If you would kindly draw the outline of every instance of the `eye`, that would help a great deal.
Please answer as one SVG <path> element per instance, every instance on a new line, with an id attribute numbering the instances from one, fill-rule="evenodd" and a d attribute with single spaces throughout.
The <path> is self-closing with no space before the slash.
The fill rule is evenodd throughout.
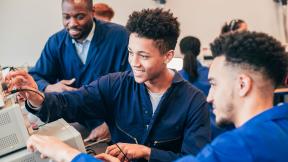
<path id="1" fill-rule="evenodd" d="M 146 60 L 150 57 L 145 55 L 140 55 L 142 59 Z"/>
<path id="2" fill-rule="evenodd" d="M 135 54 L 133 52 L 129 51 L 128 50 L 129 56 L 133 56 Z"/>
<path id="3" fill-rule="evenodd" d="M 71 17 L 68 15 L 64 15 L 62 16 L 64 20 L 67 20 Z"/>
<path id="4" fill-rule="evenodd" d="M 210 82 L 211 87 L 215 87 L 217 85 L 213 82 Z"/>
<path id="5" fill-rule="evenodd" d="M 85 15 L 84 14 L 80 14 L 76 16 L 76 19 L 81 20 L 85 18 Z"/>

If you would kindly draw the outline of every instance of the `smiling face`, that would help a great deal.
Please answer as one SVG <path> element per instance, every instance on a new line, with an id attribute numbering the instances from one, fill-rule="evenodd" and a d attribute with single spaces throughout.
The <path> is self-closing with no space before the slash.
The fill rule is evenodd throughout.
<path id="1" fill-rule="evenodd" d="M 213 61 L 209 70 L 209 74 L 208 78 L 211 85 L 211 87 L 207 98 L 207 102 L 211 103 L 213 107 L 213 112 L 216 116 L 216 122 L 218 126 L 229 124 L 233 122 L 234 120 L 235 113 L 236 109 L 236 103 L 235 98 L 236 100 L 235 85 L 236 80 L 235 77 L 236 73 L 232 68 L 232 67 L 225 65 L 225 57 L 223 56 L 219 56 L 221 57 L 216 57 Z"/>
<path id="2" fill-rule="evenodd" d="M 91 30 L 93 25 L 93 12 L 88 9 L 86 0 L 67 0 L 62 3 L 62 8 L 63 24 L 66 29 L 69 33 L 70 36 L 77 41 L 82 41 L 87 37 Z"/>
<path id="3" fill-rule="evenodd" d="M 160 77 L 163 71 L 167 70 L 167 68 L 166 63 L 169 62 L 171 56 L 170 55 L 168 51 L 166 54 L 161 54 L 158 48 L 156 48 L 154 40 L 141 37 L 139 37 L 136 33 L 132 33 L 130 36 L 128 48 L 129 54 L 129 62 L 132 68 L 134 76 L 136 82 L 141 83 L 148 82 L 152 82 Z"/>

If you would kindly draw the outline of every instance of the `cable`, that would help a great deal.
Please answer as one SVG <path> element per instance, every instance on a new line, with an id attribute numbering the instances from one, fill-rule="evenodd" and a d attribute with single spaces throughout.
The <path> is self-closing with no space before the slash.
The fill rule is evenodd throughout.
<path id="1" fill-rule="evenodd" d="M 14 94 L 18 92 L 28 91 L 33 92 L 37 94 L 42 97 L 43 101 L 45 99 L 44 95 L 37 91 L 33 89 L 23 88 L 14 89 L 10 91 L 8 91 L 9 87 L 7 83 L 2 82 L 1 84 L 3 92 L 4 91 L 6 91 L 6 93 L 8 92 L 8 96 Z"/>
<path id="2" fill-rule="evenodd" d="M 12 66 L 4 66 L 6 67 L 2 67 L 1 70 L 4 70 L 9 68 L 9 71 L 14 71 L 18 69 Z"/>
<path id="3" fill-rule="evenodd" d="M 15 89 L 8 92 L 10 96 L 11 95 L 14 94 L 18 92 L 28 91 L 33 92 L 37 94 L 42 97 L 43 100 L 46 98 L 39 92 L 35 90 L 31 89 L 23 88 L 24 89 L 20 88 L 22 89 Z"/>
<path id="4" fill-rule="evenodd" d="M 42 97 L 43 101 L 45 99 L 44 95 L 38 91 L 32 89 L 24 88 L 15 89 L 10 91 L 9 92 L 8 89 L 8 87 L 6 83 L 2 83 L 1 86 L 2 84 L 2 89 L 5 91 L 8 91 L 5 93 L 8 93 L 8 96 L 14 94 L 18 92 L 23 92 L 28 91 L 33 92 Z M 43 126 L 47 124 L 49 122 L 50 118 L 50 111 L 47 111 L 47 118 L 45 122 L 43 123 L 45 124 L 38 125 L 38 127 L 33 128 L 33 130 L 37 130 L 38 128 Z"/>
<path id="5" fill-rule="evenodd" d="M 124 155 L 124 159 L 125 158 L 129 161 L 131 161 L 123 151 L 116 142 L 115 144 L 123 155 Z"/>

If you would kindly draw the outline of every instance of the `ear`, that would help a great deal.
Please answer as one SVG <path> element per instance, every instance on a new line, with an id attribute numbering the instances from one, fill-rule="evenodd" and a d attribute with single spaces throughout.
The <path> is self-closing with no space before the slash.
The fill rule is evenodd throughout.
<path id="1" fill-rule="evenodd" d="M 239 95 L 241 97 L 247 96 L 248 94 L 251 90 L 253 85 L 253 81 L 251 77 L 245 74 L 240 74 L 238 78 Z"/>
<path id="2" fill-rule="evenodd" d="M 171 61 L 174 56 L 174 52 L 175 54 L 174 50 L 170 50 L 165 54 L 165 58 L 164 63 L 167 64 Z"/>

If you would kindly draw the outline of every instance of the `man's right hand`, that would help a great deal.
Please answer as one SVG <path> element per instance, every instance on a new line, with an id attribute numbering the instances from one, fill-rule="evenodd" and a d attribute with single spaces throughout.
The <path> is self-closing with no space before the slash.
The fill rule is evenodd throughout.
<path id="1" fill-rule="evenodd" d="M 107 124 L 104 121 L 104 123 L 95 128 L 91 131 L 89 136 L 84 140 L 85 142 L 92 141 L 97 141 L 106 139 L 109 140 L 111 139 L 111 135 Z"/>
<path id="2" fill-rule="evenodd" d="M 74 78 L 70 80 L 62 80 L 55 84 L 46 85 L 48 86 L 45 88 L 45 92 L 57 92 L 70 91 L 77 90 L 77 88 L 76 88 L 69 86 L 75 82 L 75 78 Z"/>
<path id="3" fill-rule="evenodd" d="M 8 89 L 7 91 L 9 92 L 15 89 L 30 89 L 28 90 L 20 91 L 18 94 L 22 96 L 23 98 L 27 99 L 32 106 L 36 107 L 40 107 L 42 104 L 44 100 L 43 96 L 40 96 L 41 92 L 38 89 L 38 87 L 36 83 L 33 79 L 31 75 L 29 75 L 26 71 L 22 70 L 16 70 L 18 71 L 13 71 L 9 72 L 5 78 L 5 83 L 9 84 L 8 85 Z M 32 91 L 36 91 L 36 93 L 34 92 Z"/>
<path id="4" fill-rule="evenodd" d="M 58 139 L 56 137 L 39 135 L 32 135 L 27 141 L 27 149 L 32 152 L 39 151 L 41 154 L 41 158 L 50 158 L 56 161 L 66 162 L 70 161 L 74 158 L 81 152 L 69 146 Z"/>

